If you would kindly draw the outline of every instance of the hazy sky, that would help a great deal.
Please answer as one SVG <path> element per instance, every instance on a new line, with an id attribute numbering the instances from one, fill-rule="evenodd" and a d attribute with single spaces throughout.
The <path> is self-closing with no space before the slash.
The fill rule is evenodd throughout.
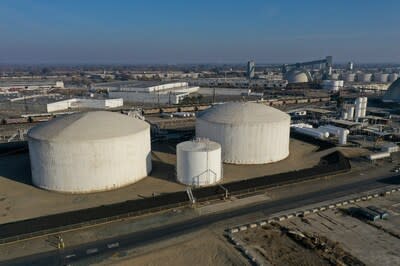
<path id="1" fill-rule="evenodd" d="M 141 1 L 103 0 L 0 0 L 0 63 L 170 63 L 239 63 L 252 59 L 260 63 L 272 63 L 291 62 L 318 58 L 332 55 L 335 62 L 345 62 L 351 60 L 358 62 L 393 62 L 400 63 L 400 1 L 396 0 L 305 0 L 265 1 L 213 0 L 145 0 Z"/>

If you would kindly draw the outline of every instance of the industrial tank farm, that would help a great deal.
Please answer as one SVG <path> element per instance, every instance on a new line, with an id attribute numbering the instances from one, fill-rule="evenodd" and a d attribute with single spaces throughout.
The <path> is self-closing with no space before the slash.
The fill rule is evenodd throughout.
<path id="1" fill-rule="evenodd" d="M 146 122 L 120 114 L 102 111 L 78 113 L 54 119 L 31 129 L 28 133 L 29 150 L 33 184 L 44 189 L 72 193 L 81 193 L 108 190 L 120 187 L 137 181 L 147 176 L 151 169 L 150 142 L 150 127 Z"/>
<path id="2" fill-rule="evenodd" d="M 217 105 L 205 111 L 197 117 L 196 124 L 196 136 L 210 139 L 221 144 L 222 150 L 222 158 L 224 162 L 235 164 L 261 164 L 279 161 L 286 158 L 289 154 L 290 116 L 283 112 L 271 107 L 262 104 L 243 102 L 232 102 L 224 104 Z"/>
<path id="3" fill-rule="evenodd" d="M 221 147 L 218 143 L 204 139 L 195 139 L 197 140 L 183 142 L 177 145 L 177 178 L 180 183 L 192 186 L 204 186 L 216 183 L 222 179 Z"/>

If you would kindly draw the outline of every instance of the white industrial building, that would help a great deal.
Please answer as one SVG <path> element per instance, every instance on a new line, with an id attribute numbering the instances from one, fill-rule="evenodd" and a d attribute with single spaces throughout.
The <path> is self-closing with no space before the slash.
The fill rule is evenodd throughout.
<path id="1" fill-rule="evenodd" d="M 284 159 L 289 155 L 290 123 L 290 116 L 276 109 L 262 104 L 245 102 L 232 102 L 219 105 L 216 105 L 200 114 L 196 120 L 196 136 L 202 138 L 207 138 L 213 141 L 220 143 L 222 148 L 222 158 L 224 162 L 235 164 L 261 164 L 275 162 Z"/>
<path id="2" fill-rule="evenodd" d="M 176 168 L 177 174 L 177 180 L 182 183 L 191 186 L 205 186 L 217 183 L 222 179 L 221 145 L 207 139 L 195 139 L 197 140 L 182 142 L 177 145 L 177 164 Z"/>
<path id="3" fill-rule="evenodd" d="M 28 133 L 29 153 L 30 157 L 32 174 L 32 181 L 34 185 L 49 190 L 72 193 L 82 193 L 108 190 L 124 186 L 135 182 L 147 176 L 151 169 L 150 127 L 146 122 L 121 114 L 103 111 L 77 113 L 53 119 L 48 122 L 32 128 Z"/>
<path id="4" fill-rule="evenodd" d="M 273 77 L 270 79 L 266 79 L 262 78 L 249 80 L 244 78 L 203 78 L 189 81 L 192 86 L 211 87 L 215 87 L 238 88 L 247 88 L 250 86 L 253 88 L 272 88 L 276 87 L 279 88 L 283 88 L 287 86 L 287 81 L 281 79 L 281 76 L 279 76 L 280 79 Z"/>
<path id="5" fill-rule="evenodd" d="M 94 109 L 105 109 L 121 107 L 123 106 L 123 100 L 122 98 L 116 99 L 87 99 L 71 98 L 73 99 L 69 99 L 55 102 L 47 104 L 47 112 L 49 113 L 66 110 L 71 109 L 87 108 Z"/>
<path id="6" fill-rule="evenodd" d="M 109 98 L 123 98 L 123 100 L 127 102 L 146 103 L 151 103 L 158 104 L 156 103 L 173 104 L 179 104 L 181 100 L 182 100 L 190 94 L 198 91 L 200 87 L 190 87 L 187 82 L 176 82 L 172 83 L 160 84 L 153 85 L 139 84 L 131 86 L 121 86 L 118 88 L 113 88 L 109 89 Z"/>
<path id="7" fill-rule="evenodd" d="M 41 80 L 42 81 L 35 80 L 31 80 L 33 81 L 1 81 L 0 84 L 0 90 L 7 91 L 28 90 L 46 89 L 59 88 L 64 88 L 64 84 L 63 81 Z"/>

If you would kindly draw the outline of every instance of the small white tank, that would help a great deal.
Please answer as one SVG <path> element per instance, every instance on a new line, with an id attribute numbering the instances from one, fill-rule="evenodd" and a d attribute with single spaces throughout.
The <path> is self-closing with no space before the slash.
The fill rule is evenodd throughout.
<path id="1" fill-rule="evenodd" d="M 348 106 L 347 109 L 348 118 L 349 120 L 353 120 L 354 118 L 354 113 L 355 109 L 354 106 Z"/>
<path id="2" fill-rule="evenodd" d="M 222 179 L 221 145 L 207 139 L 195 139 L 197 140 L 182 142 L 177 145 L 177 180 L 181 183 L 191 186 L 195 186 L 195 187 L 211 185 L 218 182 Z"/>

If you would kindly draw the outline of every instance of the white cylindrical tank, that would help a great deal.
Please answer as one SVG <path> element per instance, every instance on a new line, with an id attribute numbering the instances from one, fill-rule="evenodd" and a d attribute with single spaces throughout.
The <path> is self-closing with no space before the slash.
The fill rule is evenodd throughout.
<path id="1" fill-rule="evenodd" d="M 320 130 L 312 128 L 307 128 L 293 127 L 295 131 L 301 134 L 307 135 L 318 139 L 325 139 L 329 137 L 329 133 L 325 131 Z"/>
<path id="2" fill-rule="evenodd" d="M 220 143 L 222 148 L 222 158 L 224 162 L 235 164 L 260 164 L 278 161 L 286 158 L 289 154 L 290 122 L 290 116 L 283 112 L 263 104 L 244 102 L 231 102 L 223 104 L 216 105 L 206 110 L 197 117 L 196 122 L 196 136 L 202 138 L 207 138 L 213 141 Z"/>
<path id="3" fill-rule="evenodd" d="M 362 117 L 365 117 L 366 116 L 367 106 L 368 98 L 366 97 L 362 97 L 362 108 L 361 113 Z"/>
<path id="4" fill-rule="evenodd" d="M 364 82 L 364 83 L 372 81 L 371 80 L 372 74 L 368 73 L 358 73 L 357 77 L 359 82 Z"/>
<path id="5" fill-rule="evenodd" d="M 72 193 L 82 193 L 109 190 L 133 183 L 147 176 L 151 169 L 150 127 L 148 123 L 128 116 L 116 113 L 103 111 L 77 113 L 53 119 L 48 122 L 32 128 L 28 133 L 29 150 L 33 184 L 44 189 Z"/>
<path id="6" fill-rule="evenodd" d="M 375 72 L 374 77 L 375 82 L 383 83 L 387 83 L 388 81 L 389 74 L 383 73 L 376 73 Z"/>
<path id="7" fill-rule="evenodd" d="M 353 73 L 346 73 L 342 75 L 345 82 L 354 82 L 355 80 L 355 74 Z"/>
<path id="8" fill-rule="evenodd" d="M 350 131 L 346 129 L 342 129 L 341 131 L 340 129 L 339 136 L 338 140 L 340 145 L 343 145 L 347 144 L 347 137 L 350 132 Z"/>
<path id="9" fill-rule="evenodd" d="M 338 137 L 338 140 L 339 144 L 344 145 L 347 143 L 347 137 L 350 132 L 349 130 L 344 128 L 338 127 L 331 125 L 326 125 L 318 128 L 319 129 L 322 131 L 325 131 L 332 135 L 334 135 Z"/>
<path id="10" fill-rule="evenodd" d="M 355 109 L 354 106 L 348 106 L 347 108 L 348 118 L 349 120 L 353 120 L 354 118 L 354 113 Z"/>
<path id="11" fill-rule="evenodd" d="M 362 111 L 363 107 L 363 97 L 358 97 L 357 99 L 356 97 L 355 104 L 355 110 L 354 117 L 356 121 L 360 118 L 363 117 L 363 109 Z"/>
<path id="12" fill-rule="evenodd" d="M 389 82 L 393 82 L 396 81 L 399 76 L 397 73 L 392 73 L 391 75 L 390 73 L 388 80 L 389 78 Z"/>
<path id="13" fill-rule="evenodd" d="M 221 145 L 207 139 L 195 139 L 197 140 L 184 142 L 177 144 L 177 180 L 184 184 L 192 186 L 205 186 L 217 183 L 222 179 Z"/>

